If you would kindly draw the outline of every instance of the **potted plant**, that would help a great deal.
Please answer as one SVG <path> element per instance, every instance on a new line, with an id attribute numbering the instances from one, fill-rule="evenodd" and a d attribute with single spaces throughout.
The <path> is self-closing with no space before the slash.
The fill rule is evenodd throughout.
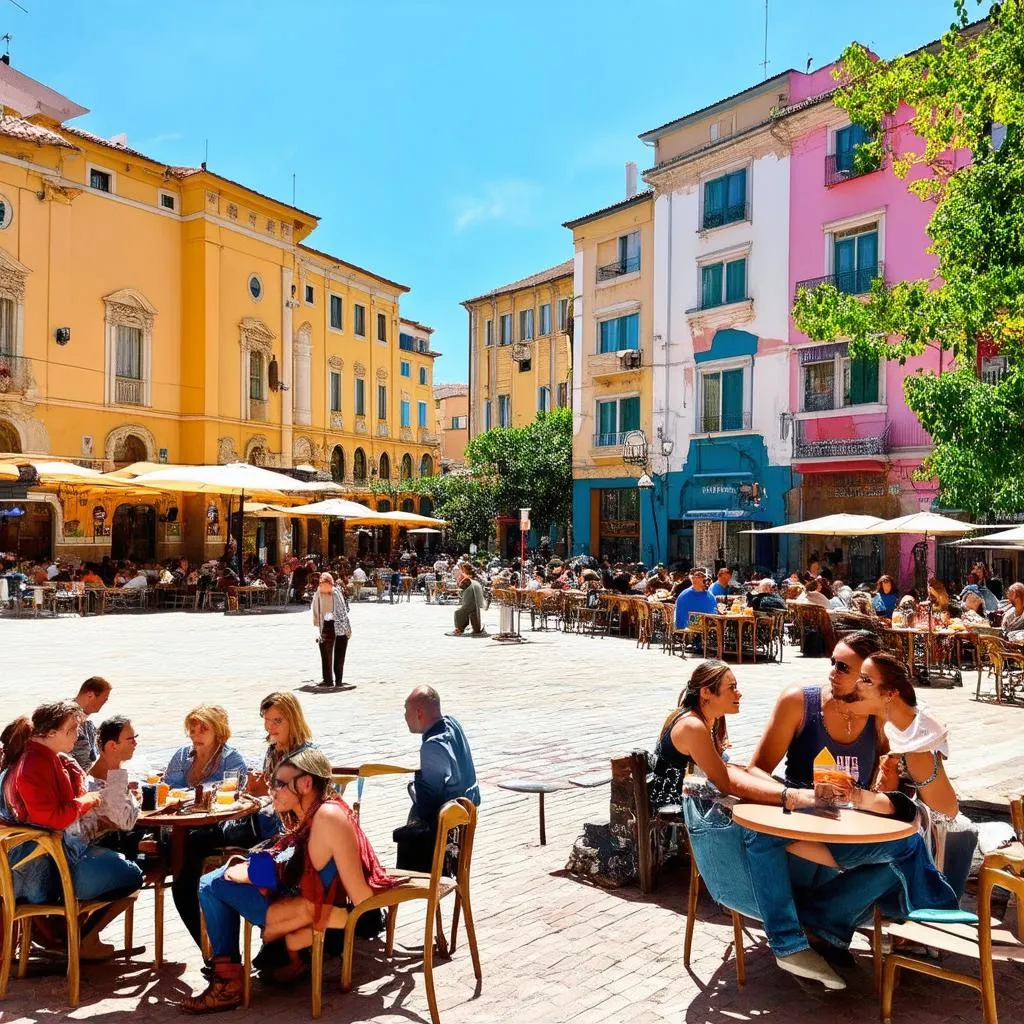
<path id="1" fill-rule="evenodd" d="M 10 388 L 12 380 L 12 375 L 10 367 L 4 362 L 0 362 L 0 392 L 7 392 Z"/>

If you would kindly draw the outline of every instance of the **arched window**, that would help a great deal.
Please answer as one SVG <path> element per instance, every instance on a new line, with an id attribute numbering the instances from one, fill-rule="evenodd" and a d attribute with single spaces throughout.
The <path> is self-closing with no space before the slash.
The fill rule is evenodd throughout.
<path id="1" fill-rule="evenodd" d="M 344 480 L 345 468 L 345 458 L 343 449 L 339 446 L 335 446 L 332 452 L 330 462 L 330 471 L 332 480 L 339 483 Z"/>
<path id="2" fill-rule="evenodd" d="M 267 451 L 261 446 L 257 445 L 252 447 L 248 455 L 248 460 L 249 464 L 262 467 L 266 465 L 267 459 Z"/>
<path id="3" fill-rule="evenodd" d="M 426 516 L 433 516 L 434 507 L 432 501 L 429 497 L 423 496 L 420 500 L 419 514 Z"/>
<path id="4" fill-rule="evenodd" d="M 353 467 L 353 476 L 355 481 L 363 483 L 367 478 L 367 471 L 365 455 L 361 448 L 357 448 L 354 454 Z"/>
<path id="5" fill-rule="evenodd" d="M 408 480 L 412 478 L 412 458 L 410 454 L 406 453 L 402 458 L 401 462 L 400 477 L 403 480 Z"/>
<path id="6" fill-rule="evenodd" d="M 415 503 L 414 499 L 408 498 L 402 501 L 401 511 L 409 513 L 415 513 Z"/>
<path id="7" fill-rule="evenodd" d="M 386 452 L 381 454 L 379 462 L 379 478 L 383 480 L 390 480 L 390 459 Z"/>
<path id="8" fill-rule="evenodd" d="M 15 427 L 10 423 L 0 419 L 0 452 L 19 453 L 22 451 L 19 433 Z"/>
<path id="9" fill-rule="evenodd" d="M 377 511 L 382 512 L 387 512 L 391 511 L 391 504 L 389 500 L 380 500 L 377 504 Z"/>
<path id="10" fill-rule="evenodd" d="M 434 475 L 434 469 L 432 457 L 428 454 L 424 454 L 421 460 L 420 467 L 420 477 L 428 477 Z"/>
<path id="11" fill-rule="evenodd" d="M 114 449 L 113 458 L 116 468 L 122 468 L 133 463 L 146 461 L 148 453 L 145 442 L 135 434 L 128 434 L 118 440 Z"/>

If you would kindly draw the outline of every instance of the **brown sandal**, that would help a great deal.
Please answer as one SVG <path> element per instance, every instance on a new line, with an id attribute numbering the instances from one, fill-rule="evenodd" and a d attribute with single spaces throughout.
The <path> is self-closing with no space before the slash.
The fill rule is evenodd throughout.
<path id="1" fill-rule="evenodd" d="M 200 994 L 187 998 L 181 1005 L 182 1012 L 194 1015 L 232 1010 L 242 1005 L 242 964 L 232 961 L 229 957 L 219 956 L 213 960 L 213 975 L 206 989 Z"/>

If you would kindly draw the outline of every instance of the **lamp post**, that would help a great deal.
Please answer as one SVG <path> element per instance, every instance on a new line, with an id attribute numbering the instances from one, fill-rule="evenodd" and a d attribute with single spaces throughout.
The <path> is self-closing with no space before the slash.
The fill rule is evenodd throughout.
<path id="1" fill-rule="evenodd" d="M 654 493 L 655 484 L 653 479 L 646 470 L 637 481 L 637 488 L 641 495 L 640 501 L 641 507 L 641 533 L 642 535 L 643 494 L 649 491 L 651 500 L 651 516 L 655 537 L 655 558 L 656 562 L 660 562 L 660 541 L 658 535 L 657 524 L 655 520 L 654 501 Z"/>

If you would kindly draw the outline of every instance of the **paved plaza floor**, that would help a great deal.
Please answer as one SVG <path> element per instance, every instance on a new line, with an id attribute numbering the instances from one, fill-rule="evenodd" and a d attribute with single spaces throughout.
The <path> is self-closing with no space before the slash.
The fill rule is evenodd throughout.
<path id="1" fill-rule="evenodd" d="M 478 992 L 462 934 L 453 960 L 436 960 L 435 981 L 442 1021 L 533 1024 L 575 1021 L 641 1024 L 755 1021 L 857 1021 L 877 1019 L 865 942 L 843 993 L 829 993 L 779 972 L 758 928 L 746 931 L 747 985 L 736 985 L 730 918 L 702 898 L 690 971 L 682 964 L 684 881 L 673 871 L 648 898 L 635 888 L 603 891 L 563 874 L 567 856 L 585 821 L 607 820 L 608 788 L 569 790 L 548 796 L 547 846 L 538 845 L 537 799 L 497 788 L 506 777 L 564 778 L 607 765 L 609 755 L 651 745 L 695 662 L 636 647 L 633 640 L 526 632 L 527 643 L 508 647 L 488 639 L 446 637 L 453 612 L 416 601 L 396 605 L 357 605 L 345 679 L 357 687 L 344 693 L 300 693 L 317 740 L 337 761 L 417 762 L 418 739 L 405 731 L 402 702 L 413 685 L 425 682 L 439 689 L 445 710 L 461 718 L 472 744 L 483 796 L 471 887 L 484 978 Z M 164 766 L 171 751 L 184 741 L 183 713 L 201 700 L 226 706 L 237 746 L 254 762 L 265 748 L 257 704 L 271 690 L 299 688 L 318 679 L 319 657 L 308 611 L 247 616 L 176 613 L 0 621 L 0 687 L 5 721 L 44 699 L 73 695 L 83 678 L 100 673 L 115 686 L 107 711 L 130 715 L 141 740 L 136 765 Z M 84 968 L 81 1007 L 68 1015 L 65 982 L 58 969 L 34 967 L 26 980 L 13 980 L 0 1020 L 96 1019 L 115 1024 L 142 1013 L 144 1020 L 180 1020 L 177 1001 L 200 984 L 200 957 L 167 899 L 167 964 L 156 973 L 145 957 Z M 928 704 L 952 726 L 951 775 L 961 792 L 997 800 L 1021 789 L 1023 710 L 973 702 L 974 675 L 967 673 L 964 688 L 927 693 Z M 386 966 L 379 943 L 361 943 L 352 993 L 339 993 L 337 960 L 326 971 L 324 1020 L 415 1022 L 429 1020 L 421 973 L 423 911 L 415 905 L 401 909 L 394 962 Z M 748 755 L 781 688 L 825 679 L 827 661 L 800 659 L 787 648 L 784 665 L 737 666 L 744 710 L 728 724 L 736 758 Z M 894 1021 L 979 1021 L 980 1003 L 967 988 L 906 974 L 897 993 Z M 363 795 L 362 823 L 385 864 L 393 863 L 392 829 L 405 821 L 408 805 L 403 776 L 370 780 Z M 308 1019 L 308 983 L 286 992 L 256 986 L 250 1018 L 266 1021 Z M 1024 1020 L 1020 968 L 998 967 L 1000 1009 L 1006 1020 Z M 136 942 L 152 946 L 152 901 L 147 892 L 136 909 Z M 485 622 L 497 631 L 497 609 L 491 608 Z M 105 936 L 120 944 L 117 924 Z"/>

